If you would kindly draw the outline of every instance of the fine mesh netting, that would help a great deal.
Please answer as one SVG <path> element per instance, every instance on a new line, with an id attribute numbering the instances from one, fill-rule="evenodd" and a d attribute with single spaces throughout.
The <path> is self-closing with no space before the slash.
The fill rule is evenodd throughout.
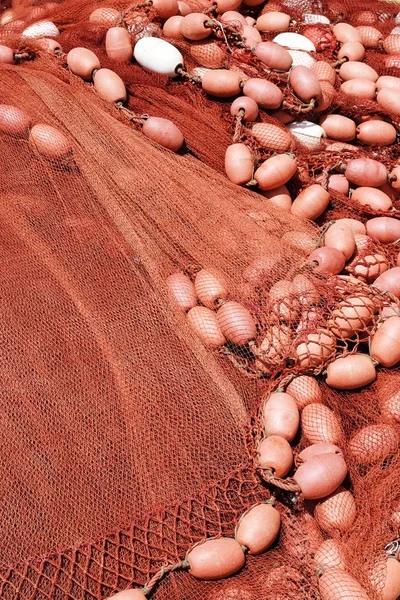
<path id="1" fill-rule="evenodd" d="M 400 206 L 395 189 L 391 189 L 392 208 L 380 210 L 360 203 L 337 190 L 330 190 L 330 205 L 312 222 L 279 207 L 251 182 L 242 188 L 226 179 L 224 164 L 227 145 L 246 142 L 258 164 L 282 151 L 295 156 L 298 170 L 287 186 L 292 198 L 315 182 L 328 186 L 329 175 L 343 173 L 350 158 L 364 157 L 381 161 L 389 172 L 399 164 L 398 142 L 384 148 L 324 140 L 318 150 L 286 129 L 274 110 L 260 112 L 257 123 L 276 127 L 274 139 L 251 123 L 240 123 L 230 113 L 231 100 L 205 95 L 200 83 L 202 68 L 230 68 L 243 78 L 266 77 L 280 89 L 292 119 L 315 121 L 331 111 L 356 120 L 360 116 L 380 116 L 399 130 L 399 117 L 370 100 L 360 100 L 341 92 L 339 78 L 325 92 L 333 100 L 323 109 L 305 105 L 294 95 L 283 72 L 267 71 L 245 47 L 240 22 L 223 29 L 215 25 L 207 44 L 169 38 L 183 54 L 187 74 L 174 79 L 109 59 L 105 51 L 106 32 L 123 14 L 133 42 L 147 35 L 161 37 L 163 22 L 152 5 L 128 7 L 125 2 L 88 2 L 68 0 L 58 3 L 12 4 L 13 20 L 0 26 L 0 42 L 17 52 L 16 64 L 0 64 L 0 105 L 16 106 L 28 113 L 31 123 L 55 126 L 65 135 L 71 147 L 62 159 L 43 157 L 38 143 L 0 130 L 1 343 L 0 348 L 0 597 L 9 600 L 102 600 L 122 590 L 145 585 L 163 568 L 181 562 L 194 544 L 218 536 L 232 537 L 244 511 L 275 496 L 282 523 L 278 539 L 260 556 L 246 555 L 245 568 L 229 579 L 201 581 L 181 569 L 166 575 L 149 596 L 158 600 L 284 600 L 342 600 L 336 566 L 321 575 L 318 551 L 326 540 L 337 542 L 346 574 L 356 579 L 370 599 L 382 599 L 386 565 L 385 546 L 400 537 L 399 371 L 377 366 L 377 378 L 363 388 L 346 391 L 328 386 L 326 369 L 337 357 L 369 353 L 371 337 L 383 320 L 398 315 L 398 299 L 369 284 L 385 269 L 398 266 L 399 240 L 386 244 L 374 239 L 359 241 L 358 250 L 339 275 L 317 270 L 308 255 L 321 245 L 330 222 L 344 217 L 366 221 L 381 214 L 396 217 Z M 292 443 L 294 462 L 289 478 L 302 462 L 300 452 L 312 443 L 330 441 L 330 430 L 337 425 L 335 442 L 342 449 L 349 471 L 328 512 L 348 512 L 346 490 L 352 493 L 357 511 L 347 531 L 331 525 L 320 505 L 270 481 L 260 467 L 258 448 L 264 437 L 263 406 L 270 393 L 291 388 L 299 407 L 315 381 L 321 396 L 312 402 Z M 227 342 L 210 351 L 171 300 L 166 278 L 182 271 L 193 281 L 204 268 L 225 282 L 228 301 L 240 302 L 251 314 L 257 331 L 251 346 Z M 304 23 L 304 13 L 323 13 L 332 21 L 377 27 L 386 37 L 397 24 L 394 3 L 270 2 L 238 9 L 249 17 L 279 9 L 291 14 L 290 31 L 301 33 L 312 27 L 319 60 L 335 66 L 338 59 L 329 26 Z M 128 93 L 125 109 L 100 98 L 93 85 L 70 73 L 65 54 L 78 45 L 89 49 L 122 78 Z M 186 139 L 178 153 L 169 152 L 142 134 L 142 114 L 173 120 Z M 40 19 L 50 19 L 58 26 L 63 53 L 51 54 L 35 39 L 21 37 L 22 29 Z M 365 61 L 382 75 L 398 75 L 398 69 L 386 66 L 381 46 L 368 49 Z M 89 20 L 94 9 L 113 9 L 109 24 Z M 189 9 L 202 12 L 208 6 L 190 0 Z M 351 582 L 347 598 L 362 598 Z M 367 443 L 356 437 L 367 426 Z M 271 41 L 276 33 L 263 33 L 262 40 Z M 318 349 L 307 341 L 317 334 Z M 373 304 L 368 320 L 361 315 Z"/>

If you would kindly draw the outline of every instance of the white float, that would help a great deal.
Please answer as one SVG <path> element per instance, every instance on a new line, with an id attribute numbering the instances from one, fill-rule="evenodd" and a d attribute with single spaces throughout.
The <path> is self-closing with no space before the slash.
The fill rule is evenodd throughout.
<path id="1" fill-rule="evenodd" d="M 309 39 L 304 36 L 300 34 L 288 32 L 284 32 L 277 35 L 273 40 L 275 43 L 293 50 L 300 50 L 316 52 L 315 46 Z"/>
<path id="2" fill-rule="evenodd" d="M 162 39 L 153 37 L 144 37 L 137 42 L 134 48 L 134 57 L 139 64 L 144 68 L 162 75 L 166 75 L 170 77 L 175 77 L 179 74 L 176 72 L 178 68 L 183 66 L 184 62 L 182 55 L 176 47 Z"/>
<path id="3" fill-rule="evenodd" d="M 307 24 L 319 24 L 317 23 L 324 24 L 330 24 L 330 20 L 325 16 L 316 14 L 304 14 L 304 22 Z"/>
<path id="4" fill-rule="evenodd" d="M 55 37 L 61 35 L 57 27 L 53 22 L 49 21 L 39 21 L 29 26 L 22 32 L 22 36 L 30 38 L 51 37 Z"/>
<path id="5" fill-rule="evenodd" d="M 319 125 L 309 121 L 305 121 L 297 122 L 296 121 L 287 125 L 286 127 L 297 140 L 308 148 L 312 150 L 318 149 L 321 144 L 321 138 L 327 137 L 326 136 L 324 129 Z"/>

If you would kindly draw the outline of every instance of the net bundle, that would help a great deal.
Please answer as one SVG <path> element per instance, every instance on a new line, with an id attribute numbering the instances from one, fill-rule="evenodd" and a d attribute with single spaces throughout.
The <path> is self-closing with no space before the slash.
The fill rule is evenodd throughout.
<path id="1" fill-rule="evenodd" d="M 379 328 L 394 323 L 391 335 L 396 355 L 400 284 L 372 284 L 399 263 L 400 235 L 376 236 L 368 223 L 378 216 L 398 220 L 397 178 L 399 110 L 343 92 L 341 45 L 332 32 L 339 22 L 363 28 L 365 55 L 360 61 L 382 76 L 397 77 L 399 72 L 385 41 L 398 24 L 395 3 L 250 2 L 237 10 L 250 21 L 276 11 L 290 16 L 286 31 L 306 36 L 316 50 L 294 51 L 293 60 L 306 67 L 316 61 L 328 63 L 336 76 L 332 85 L 321 79 L 322 97 L 308 101 L 295 94 L 287 72 L 269 67 L 256 56 L 256 42 L 237 15 L 226 19 L 213 4 L 187 1 L 180 12 L 205 14 L 210 35 L 203 41 L 165 34 L 161 3 L 66 2 L 1 5 L 0 44 L 12 49 L 14 58 L 0 63 L 0 211 L 1 261 L 0 448 L 1 494 L 0 597 L 9 600 L 103 600 L 123 590 L 141 589 L 148 598 L 176 600 L 342 599 L 346 597 L 396 600 L 400 512 L 399 453 L 399 369 L 373 348 Z M 206 540 L 236 537 L 242 517 L 261 505 L 279 512 L 280 530 L 268 549 L 257 555 L 245 548 L 245 566 L 232 576 L 215 580 L 194 577 L 186 561 Z M 318 443 L 335 444 L 343 455 L 348 473 L 328 500 L 307 498 L 296 478 L 305 448 Z M 289 440 L 294 462 L 283 476 L 262 462 L 262 445 L 270 436 L 266 406 L 275 393 L 294 397 L 301 425 Z M 114 60 L 106 50 L 107 31 L 116 26 L 126 29 L 133 47 L 146 37 L 167 41 L 180 51 L 184 63 L 173 77 L 141 67 L 137 60 Z M 247 82 L 258 79 L 272 83 L 281 95 L 278 106 L 262 108 L 253 121 L 231 111 L 233 98 L 206 93 L 207 73 L 222 69 L 239 75 L 238 97 Z M 278 201 L 256 170 L 281 154 L 296 163 Z M 341 219 L 352 219 L 354 247 L 337 268 L 327 259 L 328 239 Z M 363 185 L 351 178 L 349 163 L 357 159 L 379 162 L 386 175 L 383 184 Z M 395 140 L 385 145 L 360 142 L 359 126 L 374 117 L 395 129 Z M 185 140 L 174 152 L 167 148 L 170 141 L 145 135 L 152 116 L 172 121 Z M 346 141 L 311 129 L 331 114 L 346 117 L 359 132 Z M 79 46 L 95 53 L 100 65 L 87 78 L 76 76 L 66 55 Z M 242 144 L 250 159 L 250 176 L 239 182 L 227 166 L 226 153 L 231 144 Z M 121 77 L 127 98 L 113 103 L 94 81 L 103 68 Z M 315 185 L 330 199 L 319 213 L 293 210 L 294 200 Z M 170 277 L 179 276 L 196 299 L 184 309 L 171 294 Z M 39 20 L 56 46 L 23 32 Z M 379 189 L 380 196 L 364 201 L 356 189 Z M 341 360 L 360 360 L 348 371 L 336 372 Z M 279 30 L 259 32 L 261 42 L 272 42 Z M 13 120 L 8 107 L 24 110 Z M 389 568 L 394 585 L 387 589 Z"/>

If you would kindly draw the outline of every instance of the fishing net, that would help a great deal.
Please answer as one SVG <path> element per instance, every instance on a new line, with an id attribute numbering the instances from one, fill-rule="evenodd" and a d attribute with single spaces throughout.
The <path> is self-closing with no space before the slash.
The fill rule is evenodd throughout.
<path id="1" fill-rule="evenodd" d="M 186 74 L 174 79 L 143 70 L 139 65 L 114 62 L 105 54 L 105 33 L 123 14 L 133 41 L 147 35 L 162 36 L 162 23 L 151 4 L 128 7 L 122 2 L 95 3 L 67 0 L 61 3 L 12 4 L 13 20 L 0 25 L 0 42 L 17 52 L 16 64 L 0 64 L 0 103 L 25 109 L 33 124 L 48 124 L 63 132 L 72 147 L 65 159 L 49 159 L 25 136 L 0 133 L 0 218 L 1 254 L 0 438 L 1 492 L 0 597 L 9 600 L 102 600 L 121 590 L 144 586 L 166 571 L 149 596 L 158 600 L 205 600 L 320 599 L 316 552 L 324 540 L 333 539 L 339 543 L 347 573 L 356 578 L 371 598 L 380 599 L 385 580 L 386 545 L 400 537 L 399 427 L 399 371 L 378 368 L 376 381 L 361 390 L 339 392 L 325 383 L 327 365 L 340 356 L 369 352 L 369 338 L 383 318 L 398 311 L 398 300 L 366 284 L 371 261 L 396 267 L 400 242 L 385 245 L 370 238 L 340 277 L 319 271 L 308 255 L 322 245 L 323 235 L 332 220 L 349 217 L 365 222 L 372 216 L 395 215 L 395 211 L 376 211 L 332 190 L 329 208 L 313 223 L 282 210 L 251 184 L 241 188 L 227 180 L 224 169 L 225 150 L 232 141 L 246 142 L 258 162 L 275 155 L 253 128 L 230 115 L 230 101 L 210 97 L 200 89 L 201 68 L 227 68 L 240 71 L 242 79 L 266 75 L 262 66 L 244 47 L 240 23 L 233 22 L 225 29 L 214 24 L 211 45 L 172 39 L 184 56 Z M 316 376 L 327 412 L 310 413 L 309 428 L 324 431 L 333 413 L 340 425 L 338 442 L 350 470 L 343 486 L 353 494 L 357 509 L 354 522 L 346 533 L 325 525 L 315 502 L 303 500 L 289 483 L 280 487 L 260 467 L 257 449 L 264 436 L 262 409 L 270 393 L 298 383 L 297 396 L 308 391 L 310 375 Z M 203 268 L 224 279 L 230 301 L 239 302 L 250 312 L 257 328 L 253 347 L 227 343 L 217 350 L 208 350 L 171 299 L 166 280 L 172 273 L 185 273 L 192 281 Z M 201 582 L 179 567 L 194 544 L 218 536 L 232 537 L 243 512 L 273 496 L 283 521 L 278 540 L 260 556 L 246 555 L 246 566 L 232 578 Z M 325 35 L 318 59 L 336 63 L 328 26 L 304 23 L 304 13 L 325 13 L 331 20 L 378 26 L 385 36 L 396 26 L 396 5 L 382 3 L 269 2 L 265 6 L 244 7 L 243 13 L 253 17 L 271 9 L 289 12 L 292 33 L 314 28 L 316 43 Z M 355 156 L 378 159 L 391 171 L 398 163 L 398 143 L 386 148 L 335 145 L 327 139 L 318 151 L 290 133 L 288 151 L 295 153 L 298 169 L 288 186 L 292 197 L 316 181 L 327 185 L 328 173 L 343 173 L 343 164 Z M 125 109 L 102 100 L 91 85 L 70 73 L 64 53 L 79 45 L 94 51 L 103 66 L 119 74 L 129 91 Z M 185 135 L 184 147 L 174 154 L 142 135 L 143 114 L 171 119 Z M 389 452 L 373 463 L 359 457 L 354 436 L 363 427 L 384 425 Z M 61 53 L 52 54 L 36 39 L 21 38 L 22 29 L 39 19 L 51 19 L 60 29 Z M 342 93 L 336 80 L 333 103 L 326 109 L 353 118 L 377 113 L 377 102 L 361 102 Z M 300 120 L 318 120 L 321 113 L 305 107 L 293 94 L 283 74 L 273 72 L 269 79 L 281 89 L 289 115 Z M 338 305 L 356 310 L 337 334 L 333 351 L 329 336 L 319 341 L 323 360 L 306 340 L 333 321 Z M 385 67 L 382 49 L 367 50 L 366 62 L 384 75 L 398 75 L 398 70 Z M 301 464 L 300 452 L 313 441 L 301 429 L 292 443 L 296 465 Z M 278 114 L 261 112 L 258 121 L 286 131 Z M 369 301 L 376 307 L 371 319 L 353 325 Z M 89 19 L 94 9 L 111 9 L 101 23 Z M 378 113 L 398 127 L 398 117 L 382 110 Z M 205 10 L 201 3 L 187 2 L 193 10 Z M 292 284 L 301 275 L 304 292 Z M 372 445 L 378 430 L 370 429 Z M 393 208 L 400 208 L 393 191 Z"/>

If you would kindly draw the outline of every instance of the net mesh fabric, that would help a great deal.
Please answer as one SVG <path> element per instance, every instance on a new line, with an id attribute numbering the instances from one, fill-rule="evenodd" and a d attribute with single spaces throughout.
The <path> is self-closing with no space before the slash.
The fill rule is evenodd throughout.
<path id="1" fill-rule="evenodd" d="M 60 38 L 64 52 L 79 44 L 97 52 L 103 66 L 118 71 L 127 86 L 131 111 L 171 118 L 184 134 L 187 151 L 175 156 L 148 141 L 124 114 L 101 100 L 91 86 L 70 75 L 64 60 L 39 51 L 34 41 L 25 43 L 36 59 L 16 66 L 1 65 L 0 103 L 24 107 L 34 123 L 57 125 L 74 144 L 69 163 L 52 164 L 42 159 L 26 141 L 0 135 L 1 246 L 2 250 L 1 300 L 2 316 L 0 361 L 1 455 L 0 596 L 8 599 L 102 599 L 119 590 L 145 584 L 164 564 L 179 562 L 194 543 L 213 536 L 232 535 L 243 510 L 270 497 L 271 487 L 262 482 L 257 471 L 256 441 L 261 439 L 260 411 L 262 399 L 288 375 L 301 373 L 293 364 L 293 339 L 277 343 L 278 358 L 262 377 L 244 352 L 228 357 L 206 350 L 168 301 L 165 279 L 172 272 L 204 266 L 218 269 L 228 280 L 230 297 L 244 303 L 257 318 L 259 337 L 276 323 L 276 313 L 292 309 L 296 298 L 289 294 L 277 306 L 265 293 L 274 282 L 303 272 L 312 280 L 320 300 L 317 315 L 305 313 L 302 325 L 305 334 L 326 321 L 335 302 L 352 294 L 352 284 L 314 274 L 307 260 L 310 243 L 318 244 L 318 228 L 275 208 L 263 196 L 230 184 L 223 174 L 224 155 L 235 127 L 228 103 L 211 101 L 192 82 L 172 81 L 146 73 L 137 66 L 110 62 L 104 51 L 105 28 L 85 21 L 97 4 L 65 1 L 48 12 L 64 30 Z M 383 547 L 400 533 L 395 511 L 400 511 L 399 450 L 388 460 L 365 467 L 352 459 L 348 442 L 359 427 L 386 422 L 380 403 L 400 388 L 398 372 L 380 370 L 376 382 L 359 392 L 337 392 L 325 385 L 319 374 L 324 403 L 340 417 L 351 488 L 359 511 L 351 531 L 340 536 L 347 569 L 365 587 L 371 598 L 379 597 L 370 585 L 372 568 L 381 588 L 384 578 Z M 315 523 L 313 503 L 298 507 L 292 494 L 277 493 L 277 505 L 283 518 L 279 542 L 263 556 L 247 558 L 245 568 L 231 580 L 201 583 L 183 571 L 170 574 L 155 591 L 155 599 L 259 600 L 264 597 L 319 599 L 314 553 L 327 534 Z M 291 191 L 295 193 L 316 180 L 326 166 L 343 160 L 343 151 L 316 154 L 293 142 L 300 169 Z M 335 193 L 329 210 L 319 224 L 342 215 L 367 220 L 369 212 Z M 249 287 L 241 275 L 259 257 L 277 259 L 267 278 Z M 371 330 L 372 322 L 351 345 L 345 339 L 337 352 L 367 351 L 362 334 Z M 312 6 L 288 2 L 283 5 L 297 19 Z M 349 99 L 338 93 L 337 106 L 349 117 L 355 109 Z M 397 246 L 373 246 L 394 264 Z M 1 41 L 12 39 L 15 48 L 22 48 L 18 34 L 11 33 L 0 27 Z M 261 159 L 268 156 L 243 127 L 242 133 Z M 245 75 L 259 76 L 259 66 L 236 62 Z M 187 43 L 178 43 L 190 67 L 197 64 Z M 379 158 L 389 167 L 397 164 L 397 148 Z M 301 436 L 294 441 L 296 454 L 309 443 Z M 226 54 L 224 65 L 236 65 L 221 41 L 217 43 Z M 372 158 L 377 149 L 361 148 L 355 152 Z M 340 5 L 351 23 L 357 11 Z M 374 14 L 393 10 L 384 4 L 375 4 Z M 290 328 L 298 327 L 300 317 L 291 311 Z M 15 7 L 21 19 L 28 13 L 25 6 Z M 375 302 L 389 303 L 372 291 Z M 369 62 L 374 66 L 378 53 L 372 52 Z M 261 119 L 282 126 L 272 116 Z M 356 9 L 372 10 L 370 2 Z M 328 16 L 335 19 L 333 2 Z M 122 10 L 123 4 L 106 4 Z"/>
<path id="2" fill-rule="evenodd" d="M 189 334 L 184 320 L 172 313 L 166 301 L 165 278 L 169 273 L 192 262 L 219 265 L 234 282 L 234 263 L 245 266 L 265 244 L 279 246 L 279 237 L 285 232 L 285 216 L 277 214 L 270 224 L 258 224 L 246 214 L 259 207 L 251 193 L 226 184 L 225 179 L 188 157 L 178 158 L 151 146 L 145 138 L 92 104 L 90 95 L 84 93 L 80 104 L 78 87 L 72 96 L 68 87 L 50 75 L 13 69 L 3 75 L 2 103 L 13 103 L 23 96 L 33 120 L 61 126 L 74 140 L 74 160 L 69 169 L 51 166 L 34 155 L 25 140 L 1 139 L 5 177 L 2 192 L 4 216 L 3 238 L 5 269 L 3 285 L 4 312 L 8 315 L 3 332 L 3 362 L 5 385 L 2 401 L 6 417 L 2 430 L 5 462 L 4 509 L 10 519 L 3 532 L 2 563 L 10 563 L 104 534 L 117 522 L 129 524 L 134 514 L 145 514 L 153 507 L 193 493 L 243 464 L 246 455 L 241 429 L 247 418 L 246 406 L 254 402 L 255 386 L 229 372 Z M 221 455 L 216 451 L 223 437 L 233 446 Z M 162 226 L 166 233 L 154 244 L 154 233 Z M 11 582 L 3 588 L 4 595 L 16 593 Z M 199 228 L 209 231 L 213 241 L 206 242 Z M 157 552 L 160 563 L 166 559 L 161 543 Z M 293 217 L 295 227 L 311 230 Z M 150 567 L 135 582 L 144 583 Z M 244 233 L 237 239 L 238 226 Z M 18 522 L 19 531 L 9 526 Z"/>

